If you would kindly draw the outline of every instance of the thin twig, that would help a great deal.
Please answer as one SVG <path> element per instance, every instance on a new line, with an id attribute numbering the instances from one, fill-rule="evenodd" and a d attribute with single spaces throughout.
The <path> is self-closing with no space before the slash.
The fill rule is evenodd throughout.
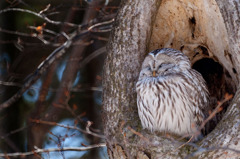
<path id="1" fill-rule="evenodd" d="M 146 141 L 150 142 L 148 138 L 145 137 L 140 133 L 136 131 L 129 126 L 128 125 L 128 129 L 133 133 L 137 135 L 142 139 Z"/>
<path id="2" fill-rule="evenodd" d="M 206 147 L 208 148 L 199 147 L 197 151 L 193 153 L 192 153 L 185 157 L 185 159 L 194 158 L 192 157 L 205 153 L 203 152 L 207 152 L 217 150 L 228 150 L 238 154 L 240 154 L 240 150 L 235 149 L 227 147 L 219 147 L 215 146 L 217 147 Z"/>
<path id="3" fill-rule="evenodd" d="M 10 82 L 0 81 L 0 85 L 9 86 L 22 87 L 23 85 L 24 84 L 14 82 Z"/>
<path id="4" fill-rule="evenodd" d="M 49 4 L 48 4 L 45 9 L 42 10 L 38 13 L 41 14 L 45 12 L 49 9 L 51 5 Z"/>
<path id="5" fill-rule="evenodd" d="M 105 0 L 105 1 L 104 5 L 107 6 L 109 2 L 109 0 Z"/>
<path id="6" fill-rule="evenodd" d="M 18 8 L 8 8 L 6 9 L 0 10 L 0 14 L 4 13 L 9 12 L 15 11 L 28 13 L 36 16 L 44 20 L 49 23 L 56 25 L 67 25 L 73 27 L 79 27 L 80 25 L 75 24 L 67 22 L 64 22 L 51 20 L 44 15 L 45 14 L 37 13 L 35 12 L 30 10 Z"/>
<path id="7" fill-rule="evenodd" d="M 66 53 L 66 49 L 67 49 L 72 45 L 73 45 L 75 41 L 87 33 L 92 29 L 98 26 L 109 24 L 113 22 L 114 20 L 113 18 L 110 20 L 98 23 L 97 22 L 96 19 L 91 20 L 88 24 L 96 23 L 97 24 L 93 24 L 90 28 L 89 25 L 78 25 L 70 23 L 65 22 L 53 21 L 49 19 L 43 14 L 37 13 L 33 11 L 25 9 L 17 8 L 7 8 L 9 9 L 0 10 L 0 14 L 7 12 L 14 11 L 23 12 L 35 15 L 35 16 L 39 17 L 52 24 L 58 25 L 61 24 L 67 24 L 70 26 L 78 26 L 78 30 L 77 28 L 70 36 L 66 34 L 62 33 L 62 35 L 66 37 L 68 40 L 57 48 L 48 56 L 46 60 L 45 60 L 39 65 L 37 69 L 33 74 L 29 76 L 21 89 L 15 94 L 6 101 L 5 102 L 0 104 L 0 110 L 1 110 L 10 106 L 11 105 L 21 97 L 24 92 L 34 84 L 47 69 L 48 68 L 53 64 L 55 60 L 61 57 Z M 49 44 L 49 42 L 42 39 L 37 36 L 38 38 L 46 44 Z M 87 27 L 89 28 L 83 31 L 83 27 Z M 110 17 L 104 16 L 103 19 L 107 17 L 108 18 Z M 30 35 L 24 34 L 22 35 L 26 36 Z M 111 17 L 114 15 L 108 15 Z"/>
<path id="8" fill-rule="evenodd" d="M 99 26 L 103 25 L 110 24 L 113 22 L 114 22 L 115 19 L 114 18 L 108 21 L 101 22 L 93 25 L 88 28 L 89 32 L 90 31 L 96 27 Z"/>
<path id="9" fill-rule="evenodd" d="M 91 133 L 90 128 L 90 127 L 93 123 L 91 121 L 87 121 L 87 124 L 86 129 L 87 133 Z"/>
<path id="10" fill-rule="evenodd" d="M 57 122 L 52 122 L 39 120 L 31 119 L 30 121 L 41 124 L 43 124 L 55 126 L 59 126 L 64 128 L 77 130 L 83 133 L 84 133 L 94 136 L 105 139 L 105 136 L 103 135 L 97 134 L 93 132 L 92 132 L 89 130 L 84 130 L 79 128 L 75 126 L 71 126 L 55 123 Z"/>
<path id="11" fill-rule="evenodd" d="M 56 35 L 61 35 L 53 31 L 48 29 L 42 28 L 42 29 L 44 32 L 52 34 L 58 36 Z M 35 30 L 38 28 L 34 26 L 27 26 L 27 28 Z"/>
<path id="12" fill-rule="evenodd" d="M 219 108 L 226 102 L 232 99 L 233 97 L 233 95 L 231 94 L 226 93 L 223 100 L 219 101 L 217 106 L 213 111 L 202 123 L 198 129 L 199 130 L 195 132 L 190 134 L 187 134 L 178 139 L 179 140 L 181 140 L 187 137 L 197 136 L 201 134 L 201 131 L 210 120 L 219 112 Z"/>
<path id="13" fill-rule="evenodd" d="M 98 49 L 85 58 L 80 64 L 80 67 L 82 67 L 86 65 L 88 63 L 93 59 L 102 54 L 106 52 L 106 47 L 105 46 L 103 47 L 99 49 Z"/>
<path id="14" fill-rule="evenodd" d="M 191 138 L 186 142 L 180 145 L 180 146 L 173 150 L 167 153 L 162 155 L 161 158 L 162 158 L 167 155 L 173 152 L 175 152 L 183 147 L 191 142 L 194 137 L 195 136 L 191 136 Z"/>
<path id="15" fill-rule="evenodd" d="M 101 144 L 97 144 L 81 147 L 71 147 L 57 148 L 53 148 L 45 149 L 35 148 L 37 149 L 30 152 L 24 152 L 8 153 L 0 153 L 0 157 L 12 157 L 27 156 L 37 154 L 53 152 L 60 151 L 85 151 L 90 150 L 94 148 L 106 147 L 106 143 L 99 143 Z"/>
<path id="16" fill-rule="evenodd" d="M 36 37 L 39 36 L 35 33 L 31 34 L 15 31 L 12 31 L 0 28 L 0 32 L 4 32 L 5 33 L 17 35 L 27 37 Z"/>
<path id="17" fill-rule="evenodd" d="M 4 103 L 0 104 L 0 110 L 1 110 L 10 106 L 11 105 L 21 97 L 24 92 L 34 84 L 47 69 L 48 68 L 53 64 L 55 60 L 61 57 L 65 54 L 66 50 L 66 49 L 70 47 L 72 43 L 74 38 L 77 36 L 80 36 L 76 34 L 78 33 L 76 31 L 71 37 L 71 38 L 64 43 L 64 44 L 57 48 L 39 65 L 37 69 L 34 73 L 34 74 L 29 77 L 21 89 L 15 94 L 6 101 Z M 85 33 L 87 32 L 86 30 Z"/>
<path id="18" fill-rule="evenodd" d="M 219 111 L 219 109 L 223 104 L 231 99 L 232 99 L 233 95 L 232 94 L 230 95 L 227 93 L 226 93 L 223 100 L 218 103 L 218 105 L 214 110 L 208 117 L 208 118 L 203 121 L 199 129 L 199 131 L 204 128 L 204 127 L 208 121 L 212 119 Z"/>
<path id="19" fill-rule="evenodd" d="M 95 91 L 102 92 L 102 87 L 88 87 L 86 88 L 71 88 L 70 91 L 73 92 L 78 92 L 91 91 Z M 24 84 L 14 82 L 10 82 L 0 81 L 0 85 L 7 86 L 18 87 L 22 87 Z M 33 86 L 29 87 L 29 89 L 39 90 L 41 88 L 39 87 L 38 87 Z M 57 92 L 57 89 L 51 88 L 46 89 L 51 92 Z"/>

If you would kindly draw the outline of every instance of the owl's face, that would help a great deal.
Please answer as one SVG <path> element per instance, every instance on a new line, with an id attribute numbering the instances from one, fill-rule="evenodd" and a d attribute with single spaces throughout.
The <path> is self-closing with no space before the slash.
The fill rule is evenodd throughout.
<path id="1" fill-rule="evenodd" d="M 172 49 L 159 49 L 149 53 L 147 57 L 145 59 L 142 65 L 142 69 L 140 73 L 139 79 L 141 79 L 147 77 L 151 77 L 153 78 L 161 76 L 167 76 L 170 74 L 176 73 L 178 72 L 182 72 L 186 69 L 189 69 L 190 67 L 190 62 L 188 58 L 184 54 L 179 51 Z"/>

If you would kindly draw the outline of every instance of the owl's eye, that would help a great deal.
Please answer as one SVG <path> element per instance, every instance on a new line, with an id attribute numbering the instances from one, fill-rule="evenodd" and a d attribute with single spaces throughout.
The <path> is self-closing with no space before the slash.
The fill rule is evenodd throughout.
<path id="1" fill-rule="evenodd" d="M 159 65 L 158 69 L 159 69 L 164 66 L 171 64 L 169 63 L 163 63 Z"/>
<path id="2" fill-rule="evenodd" d="M 147 71 L 148 69 L 150 72 L 151 68 L 152 67 L 147 67 Z"/>
<path id="3" fill-rule="evenodd" d="M 165 65 L 165 63 L 161 63 L 163 64 L 159 65 L 158 69 L 159 69 Z"/>

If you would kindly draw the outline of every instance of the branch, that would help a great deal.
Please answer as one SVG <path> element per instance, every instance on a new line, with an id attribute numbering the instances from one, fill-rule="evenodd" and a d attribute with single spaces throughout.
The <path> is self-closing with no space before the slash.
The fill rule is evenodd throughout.
<path id="1" fill-rule="evenodd" d="M 96 19 L 94 19 L 87 23 L 88 24 L 81 25 L 68 22 L 55 21 L 48 18 L 46 15 L 42 14 L 41 15 L 41 10 L 40 13 L 35 12 L 30 10 L 18 8 L 8 8 L 6 9 L 0 10 L 0 14 L 13 11 L 22 12 L 28 13 L 36 16 L 42 19 L 51 24 L 56 25 L 67 25 L 71 27 L 75 27 L 80 28 L 93 24 L 94 26 L 89 27 L 89 30 L 91 30 L 96 27 L 99 26 L 103 25 L 110 24 L 114 21 L 114 18 L 116 14 L 114 13 L 115 14 L 105 15 L 102 19 L 103 21 L 105 20 L 109 20 L 104 22 L 98 23 L 99 24 L 95 24 L 98 20 Z M 109 19 L 112 19 L 110 20 Z"/>
<path id="2" fill-rule="evenodd" d="M 37 13 L 35 12 L 30 10 L 18 8 L 9 8 L 1 10 L 0 9 L 0 14 L 13 11 L 22 12 L 28 13 L 36 16 L 44 20 L 49 23 L 56 25 L 67 25 L 73 27 L 80 27 L 80 25 L 75 24 L 67 22 L 55 21 L 51 20 L 44 15 L 45 14 Z"/>
<path id="3" fill-rule="evenodd" d="M 199 131 L 203 129 L 207 122 L 208 122 L 220 111 L 222 110 L 220 109 L 223 104 L 228 101 L 232 99 L 233 97 L 232 93 L 230 96 L 228 93 L 226 93 L 223 100 L 219 102 L 218 103 L 217 107 L 215 108 L 213 112 L 209 115 L 207 119 L 204 120 L 199 129 Z"/>
<path id="4" fill-rule="evenodd" d="M 54 31 L 48 29 L 42 28 L 42 31 L 44 31 L 48 33 L 52 34 L 56 36 L 60 35 Z M 28 26 L 29 29 L 37 30 L 37 27 L 33 26 Z"/>
<path id="5" fill-rule="evenodd" d="M 57 48 L 48 56 L 46 60 L 45 60 L 39 65 L 37 69 L 26 81 L 22 88 L 15 94 L 9 99 L 0 105 L 0 111 L 3 109 L 8 107 L 20 98 L 25 91 L 30 88 L 32 84 L 34 84 L 47 69 L 53 64 L 55 60 L 61 57 L 66 53 L 66 49 L 70 47 L 70 46 L 74 44 L 74 41 L 78 39 L 87 33 L 91 32 L 91 30 L 99 26 L 110 24 L 114 21 L 114 17 L 113 19 L 102 22 L 96 22 L 96 19 L 93 19 L 90 24 L 94 22 L 96 23 L 89 27 L 88 26 L 89 25 L 78 25 L 70 23 L 64 22 L 53 21 L 47 18 L 45 15 L 28 10 L 19 8 L 7 8 L 9 9 L 0 10 L 0 14 L 7 12 L 14 11 L 24 12 L 32 14 L 41 18 L 45 20 L 50 23 L 58 25 L 59 24 L 67 24 L 71 26 L 86 27 L 84 28 L 88 27 L 87 29 L 81 31 L 81 32 L 77 29 L 72 33 L 70 37 L 66 34 L 64 33 L 60 33 L 66 38 L 67 38 L 66 42 Z M 19 32 L 13 32 L 11 31 L 7 33 L 20 34 L 22 33 Z M 21 34 L 24 36 L 27 36 L 27 34 Z M 113 14 L 109 16 L 111 17 L 115 14 Z M 106 16 L 106 17 L 103 17 L 103 19 L 107 17 L 108 18 L 110 18 Z"/>
<path id="6" fill-rule="evenodd" d="M 102 47 L 96 50 L 84 59 L 80 64 L 80 68 L 84 66 L 88 63 L 93 59 L 102 54 L 106 52 L 106 47 L 104 47 L 106 46 Z"/>
<path id="7" fill-rule="evenodd" d="M 0 85 L 9 86 L 22 87 L 22 84 L 21 83 L 11 82 L 0 81 Z"/>
<path id="8" fill-rule="evenodd" d="M 31 33 L 31 34 L 15 31 L 14 31 L 3 29 L 0 27 L 0 32 L 4 32 L 4 33 L 16 35 L 21 36 L 27 37 L 36 38 L 41 41 L 44 45 L 50 45 L 54 47 L 58 47 L 62 45 L 62 43 L 51 42 L 47 40 L 44 39 L 45 36 L 47 36 L 42 34 L 40 35 L 36 33 Z M 56 36 L 60 36 L 61 35 L 65 38 L 67 37 L 63 34 L 65 33 L 57 33 L 51 30 L 42 28 L 42 31 L 52 34 Z M 9 43 L 14 43 L 15 45 L 21 45 L 26 44 L 24 45 L 28 44 L 24 42 L 20 39 L 18 41 L 14 41 Z M 73 45 L 88 45 L 92 43 L 90 42 L 78 42 L 76 43 L 71 44 Z M 37 30 L 38 27 L 30 26 L 27 27 L 31 29 Z M 39 45 L 39 43 L 36 44 Z M 17 46 L 15 47 L 19 48 Z M 42 35 L 44 36 L 41 36 Z"/>
<path id="9" fill-rule="evenodd" d="M 64 128 L 77 130 L 83 133 L 84 133 L 94 136 L 105 139 L 105 136 L 103 135 L 97 134 L 93 132 L 92 133 L 89 129 L 90 125 L 89 124 L 87 128 L 86 129 L 86 130 L 81 129 L 75 126 L 71 126 L 67 125 L 59 124 L 55 122 L 44 121 L 40 120 L 30 119 L 31 121 L 36 123 L 50 125 L 55 126 L 59 126 Z"/>
<path id="10" fill-rule="evenodd" d="M 90 150 L 94 148 L 106 147 L 106 143 L 99 143 L 101 144 L 96 144 L 83 147 L 73 147 L 57 148 L 53 148 L 45 149 L 35 148 L 37 149 L 30 152 L 24 152 L 8 153 L 0 153 L 0 157 L 13 157 L 26 156 L 38 154 L 45 153 L 60 151 L 85 151 Z"/>
<path id="11" fill-rule="evenodd" d="M 148 142 L 150 142 L 149 139 L 145 137 L 140 133 L 133 129 L 129 126 L 128 125 L 128 129 L 133 133 L 136 135 L 137 135 L 142 139 Z"/>
<path id="12" fill-rule="evenodd" d="M 29 77 L 21 89 L 9 99 L 0 105 L 0 110 L 1 110 L 8 107 L 12 104 L 19 99 L 26 90 L 31 87 L 31 85 L 35 83 L 44 72 L 53 64 L 55 60 L 61 57 L 66 53 L 66 49 L 70 47 L 76 37 L 79 36 L 86 35 L 84 34 L 88 32 L 87 29 L 85 32 L 84 30 L 81 34 L 77 34 L 77 31 L 73 33 L 71 37 L 62 45 L 54 50 L 47 58 L 47 59 L 42 62 L 38 67 L 34 74 Z"/>
<path id="13" fill-rule="evenodd" d="M 86 88 L 71 88 L 70 91 L 73 92 L 78 92 L 91 91 L 95 91 L 102 92 L 102 87 L 88 87 Z M 0 81 L 0 85 L 6 86 L 17 87 L 22 87 L 24 84 L 14 82 L 10 82 Z M 46 89 L 51 92 L 57 92 L 57 89 L 51 88 Z M 39 87 L 31 86 L 28 88 L 38 90 L 42 88 Z"/>
<path id="14" fill-rule="evenodd" d="M 96 27 L 104 25 L 110 24 L 114 22 L 114 19 L 111 19 L 111 20 L 103 22 L 98 23 L 89 27 L 88 30 L 91 31 Z M 108 31 L 109 33 L 109 30 Z"/>
<path id="15" fill-rule="evenodd" d="M 187 134 L 178 139 L 179 141 L 187 137 L 191 137 L 193 139 L 194 139 L 193 137 L 196 137 L 200 135 L 201 134 L 201 130 L 203 130 L 205 126 L 210 120 L 216 116 L 216 114 L 220 112 L 221 110 L 222 112 L 222 108 L 221 106 L 226 102 L 232 99 L 233 97 L 233 95 L 231 94 L 226 93 L 223 100 L 219 101 L 217 106 L 209 116 L 203 121 L 198 129 L 199 130 L 195 132 L 190 134 Z"/>
<path id="16" fill-rule="evenodd" d="M 197 151 L 192 153 L 185 157 L 185 159 L 187 159 L 192 158 L 204 153 L 204 152 L 208 152 L 216 150 L 228 150 L 233 152 L 239 155 L 240 154 L 240 150 L 235 149 L 227 147 L 206 147 L 208 148 L 199 147 Z M 227 153 L 226 154 L 227 156 Z"/>
<path id="17" fill-rule="evenodd" d="M 5 33 L 17 35 L 21 36 L 30 37 L 35 37 L 39 36 L 35 33 L 30 34 L 16 31 L 12 31 L 0 28 L 0 32 L 4 32 Z"/>

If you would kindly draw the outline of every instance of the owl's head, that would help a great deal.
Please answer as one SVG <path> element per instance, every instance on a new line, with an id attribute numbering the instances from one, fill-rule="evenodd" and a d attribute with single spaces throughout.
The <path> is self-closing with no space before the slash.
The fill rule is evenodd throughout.
<path id="1" fill-rule="evenodd" d="M 143 62 L 142 67 L 140 74 L 139 79 L 146 77 L 151 77 L 166 76 L 172 74 L 172 73 L 183 72 L 183 71 L 191 68 L 191 65 L 189 60 L 188 57 L 181 52 L 177 50 L 169 48 L 165 48 L 161 49 L 158 49 L 153 51 L 148 54 Z"/>

